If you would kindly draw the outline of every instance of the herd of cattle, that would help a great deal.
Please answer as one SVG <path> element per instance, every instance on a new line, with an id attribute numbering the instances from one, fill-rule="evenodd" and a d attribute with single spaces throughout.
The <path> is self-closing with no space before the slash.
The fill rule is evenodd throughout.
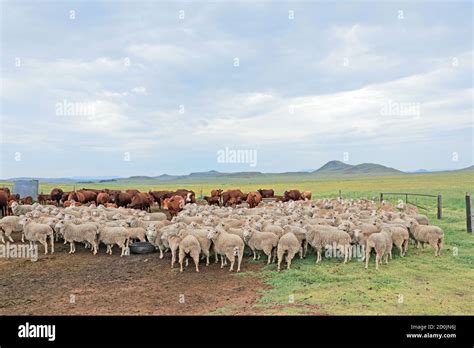
<path id="1" fill-rule="evenodd" d="M 53 188 L 50 194 L 38 194 L 38 202 L 41 204 L 47 204 L 67 207 L 71 205 L 77 206 L 94 204 L 112 208 L 123 207 L 150 211 L 150 209 L 155 203 L 161 208 L 168 210 L 173 217 L 183 209 L 184 205 L 190 203 L 196 203 L 196 197 L 195 192 L 185 189 L 179 189 L 175 191 L 157 191 L 141 192 L 135 189 L 128 189 L 124 191 L 104 189 L 100 190 L 92 189 L 84 189 L 65 192 L 59 188 Z M 246 202 L 250 208 L 256 207 L 261 202 L 263 198 L 272 198 L 277 201 L 304 200 L 311 200 L 311 191 L 302 192 L 295 190 L 285 191 L 284 196 L 276 196 L 273 189 L 260 189 L 254 192 L 244 193 L 238 189 L 230 189 L 225 191 L 221 189 L 211 190 L 211 196 L 204 196 L 203 198 L 210 205 L 229 206 L 234 207 L 239 204 Z M 8 215 L 8 208 L 11 203 L 15 201 L 22 204 L 32 204 L 33 200 L 31 196 L 20 198 L 19 194 L 12 194 L 8 188 L 5 187 L 0 189 L 0 205 L 2 209 L 2 216 Z"/>
<path id="2" fill-rule="evenodd" d="M 4 216 L 0 221 L 0 240 L 5 243 L 4 235 L 12 243 L 12 232 L 21 232 L 22 241 L 27 240 L 32 245 L 41 242 L 47 254 L 49 240 L 54 253 L 54 243 L 61 239 L 70 245 L 70 253 L 75 253 L 75 243 L 82 243 L 96 255 L 101 244 L 107 245 L 107 253 L 112 254 L 113 245 L 119 245 L 124 256 L 129 250 L 129 243 L 136 241 L 147 241 L 159 249 L 161 259 L 166 251 L 171 252 L 173 266 L 179 252 L 179 262 L 183 271 L 183 262 L 188 256 L 192 258 L 198 271 L 199 258 L 205 259 L 208 266 L 210 256 L 214 256 L 217 263 L 220 256 L 221 268 L 230 261 L 230 271 L 234 269 L 235 261 L 239 272 L 246 245 L 257 259 L 262 251 L 268 258 L 268 263 L 278 261 L 278 271 L 282 261 L 286 259 L 288 269 L 294 256 L 299 253 L 300 258 L 305 257 L 310 246 L 317 252 L 317 262 L 321 261 L 323 255 L 343 258 L 345 263 L 352 258 L 354 250 L 362 249 L 361 258 L 366 260 L 367 268 L 372 249 L 376 253 L 376 269 L 384 256 L 386 264 L 392 256 L 392 245 L 397 248 L 401 257 L 406 256 L 410 237 L 418 246 L 428 244 L 435 250 L 435 255 L 439 257 L 445 235 L 441 228 L 430 225 L 427 216 L 418 213 L 415 206 L 400 204 L 395 206 L 385 200 L 380 204 L 368 199 L 323 199 L 311 200 L 311 192 L 301 193 L 297 190 L 286 191 L 282 197 L 275 196 L 273 190 L 260 190 L 244 194 L 239 189 L 226 190 L 213 190 L 209 196 L 197 201 L 193 191 L 183 189 L 175 191 L 152 191 L 145 193 L 134 190 L 119 191 L 111 190 L 81 190 L 65 192 L 55 187 L 49 195 L 39 194 L 39 202 L 32 204 L 31 200 L 12 195 L 5 187 L 0 192 L 5 199 L 7 210 L 11 209 L 13 216 Z"/>

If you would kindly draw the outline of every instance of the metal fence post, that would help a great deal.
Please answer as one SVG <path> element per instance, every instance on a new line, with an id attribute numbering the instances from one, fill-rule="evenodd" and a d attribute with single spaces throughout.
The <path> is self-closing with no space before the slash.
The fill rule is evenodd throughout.
<path id="1" fill-rule="evenodd" d="M 442 217 L 442 198 L 441 194 L 438 194 L 437 199 L 437 219 L 441 219 Z"/>
<path id="2" fill-rule="evenodd" d="M 468 233 L 472 233 L 472 219 L 471 204 L 471 200 L 470 193 L 468 192 L 466 192 L 466 215 L 467 231 Z"/>

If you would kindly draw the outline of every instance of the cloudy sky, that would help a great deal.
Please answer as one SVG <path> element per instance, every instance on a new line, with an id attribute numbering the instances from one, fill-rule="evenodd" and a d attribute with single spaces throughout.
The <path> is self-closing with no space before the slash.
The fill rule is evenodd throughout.
<path id="1" fill-rule="evenodd" d="M 405 170 L 462 168 L 473 164 L 473 6 L 471 1 L 400 2 L 340 1 L 335 4 L 319 1 L 288 2 L 276 1 L 130 1 L 31 2 L 1 0 L 1 178 L 19 176 L 158 175 L 163 173 L 178 174 L 215 169 L 226 172 L 249 170 L 273 172 L 315 169 L 330 160 L 345 160 L 351 164 L 374 162 Z M 246 163 L 220 163 L 217 153 L 226 148 L 230 150 L 250 151 L 257 156 L 256 166 Z"/>

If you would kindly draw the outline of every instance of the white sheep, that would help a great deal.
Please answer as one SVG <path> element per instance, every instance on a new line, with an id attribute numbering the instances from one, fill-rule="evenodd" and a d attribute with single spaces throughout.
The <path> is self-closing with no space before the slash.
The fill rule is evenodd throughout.
<path id="1" fill-rule="evenodd" d="M 316 263 L 321 262 L 322 258 L 322 253 L 323 249 L 329 246 L 341 251 L 344 256 L 344 263 L 351 259 L 352 255 L 351 236 L 346 232 L 340 228 L 335 227 L 326 225 L 317 225 L 315 226 L 309 226 L 307 234 L 307 238 L 308 242 L 312 247 L 316 249 L 317 253 L 317 258 Z"/>
<path id="2" fill-rule="evenodd" d="M 39 242 L 43 245 L 45 250 L 45 254 L 48 254 L 48 250 L 47 241 L 48 237 L 50 238 L 51 246 L 51 253 L 54 253 L 54 237 L 52 228 L 48 225 L 44 224 L 41 224 L 34 222 L 29 218 L 25 218 L 21 220 L 23 226 L 23 230 L 25 237 L 30 243 L 30 247 L 32 248 L 34 243 Z"/>
<path id="3" fill-rule="evenodd" d="M 24 215 L 29 212 L 33 211 L 35 208 L 35 206 L 33 205 L 21 205 L 14 201 L 11 205 L 11 207 L 13 214 L 17 216 Z"/>
<path id="4" fill-rule="evenodd" d="M 0 235 L 2 243 L 6 243 L 5 242 L 4 236 L 7 237 L 10 242 L 14 242 L 14 241 L 11 236 L 12 231 L 13 232 L 20 232 L 24 229 L 20 223 L 20 217 L 16 216 L 6 216 L 1 219 L 0 220 Z"/>
<path id="5" fill-rule="evenodd" d="M 393 245 L 394 245 L 399 249 L 401 258 L 402 257 L 404 257 L 408 249 L 409 235 L 409 233 L 406 227 L 400 226 L 399 225 L 391 226 L 387 224 L 382 227 L 382 231 L 384 231 L 388 232 L 392 239 Z"/>
<path id="6" fill-rule="evenodd" d="M 190 234 L 197 238 L 201 248 L 201 252 L 206 259 L 206 266 L 210 265 L 209 264 L 210 250 L 211 249 L 212 241 L 206 237 L 210 231 L 209 229 L 205 229 L 197 228 L 194 222 L 190 225 L 193 229 L 180 229 L 179 234 L 183 237 Z"/>
<path id="7" fill-rule="evenodd" d="M 260 232 L 249 228 L 245 228 L 243 234 L 245 243 L 249 246 L 253 253 L 253 260 L 256 260 L 256 250 L 262 250 L 268 257 L 267 265 L 271 262 L 272 251 L 277 247 L 279 239 L 277 235 L 273 233 L 269 232 Z M 274 257 L 275 262 L 275 253 L 273 253 Z"/>
<path id="8" fill-rule="evenodd" d="M 59 230 L 59 232 L 63 237 L 65 242 L 69 242 L 70 246 L 69 254 L 75 253 L 75 242 L 86 242 L 91 245 L 91 249 L 93 254 L 97 254 L 98 248 L 97 236 L 99 232 L 97 224 L 90 222 L 78 225 L 70 222 L 64 222 L 60 221 L 62 222 L 57 223 L 55 227 Z"/>
<path id="9" fill-rule="evenodd" d="M 284 255 L 286 255 L 287 269 L 290 269 L 292 260 L 296 253 L 299 252 L 301 257 L 302 257 L 303 252 L 301 244 L 297 238 L 293 233 L 290 232 L 283 235 L 279 240 L 277 247 L 278 266 L 277 267 L 278 271 L 280 271 L 280 266 L 283 259 Z"/>
<path id="10" fill-rule="evenodd" d="M 440 253 L 443 246 L 444 237 L 444 233 L 442 229 L 436 226 L 430 225 L 428 226 L 424 225 L 420 225 L 417 221 L 412 220 L 408 225 L 409 231 L 416 242 L 418 249 L 420 244 L 425 245 L 423 244 L 428 243 L 435 251 L 435 256 L 440 256 Z"/>
<path id="11" fill-rule="evenodd" d="M 212 240 L 214 244 L 214 249 L 217 254 L 221 255 L 221 268 L 225 267 L 224 266 L 224 256 L 231 262 L 231 265 L 229 271 L 233 271 L 236 255 L 238 259 L 237 272 L 239 272 L 243 255 L 244 247 L 245 245 L 242 239 L 238 236 L 233 234 L 228 233 L 223 229 L 217 228 L 208 233 L 208 239 Z"/>
<path id="12" fill-rule="evenodd" d="M 107 246 L 107 253 L 112 255 L 112 251 L 113 245 L 117 244 L 122 250 L 121 257 L 125 255 L 128 249 L 129 235 L 125 227 L 112 227 L 102 226 L 99 230 L 99 242 L 101 242 Z M 97 250 L 99 247 L 97 245 Z"/>
<path id="13" fill-rule="evenodd" d="M 367 270 L 370 256 L 372 249 L 375 249 L 376 253 L 376 269 L 378 269 L 384 255 L 385 255 L 385 263 L 388 264 L 388 260 L 389 256 L 391 257 L 392 246 L 393 242 L 389 233 L 383 230 L 381 232 L 375 233 L 370 235 L 367 240 L 365 261 L 366 261 L 365 267 Z"/>
<path id="14" fill-rule="evenodd" d="M 193 235 L 189 234 L 182 239 L 179 244 L 179 254 L 180 272 L 183 272 L 183 262 L 186 255 L 190 255 L 193 260 L 195 264 L 196 272 L 199 272 L 199 266 L 198 268 L 199 261 L 199 257 L 201 250 L 200 244 L 197 238 Z"/>

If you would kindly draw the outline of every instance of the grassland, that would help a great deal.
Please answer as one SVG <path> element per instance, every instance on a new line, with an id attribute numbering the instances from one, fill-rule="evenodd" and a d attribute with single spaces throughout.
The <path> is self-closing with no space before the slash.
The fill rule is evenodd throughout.
<path id="1" fill-rule="evenodd" d="M 127 181 L 87 184 L 76 184 L 76 188 L 84 187 L 97 188 L 136 188 L 142 190 L 187 188 L 206 195 L 212 188 L 238 187 L 245 191 L 271 187 L 281 194 L 285 189 L 294 188 L 313 191 L 314 198 L 336 196 L 341 189 L 343 197 L 360 197 L 377 198 L 380 192 L 407 192 L 443 195 L 443 220 L 436 220 L 435 199 L 417 198 L 417 204 L 425 206 L 429 209 L 422 212 L 428 215 L 432 224 L 438 225 L 444 229 L 446 237 L 442 257 L 435 258 L 431 248 L 417 249 L 411 244 L 407 257 L 401 259 L 396 251 L 393 260 L 376 272 L 372 263 L 369 270 L 365 270 L 362 263 L 355 260 L 346 265 L 335 259 L 323 259 L 323 263 L 316 266 L 314 254 L 303 260 L 295 260 L 291 271 L 276 272 L 274 264 L 252 273 L 271 285 L 271 289 L 262 291 L 262 296 L 255 308 L 259 312 L 269 314 L 306 314 L 310 313 L 347 315 L 352 314 L 380 315 L 401 314 L 411 315 L 420 314 L 448 315 L 461 314 L 474 315 L 474 236 L 466 233 L 465 216 L 465 192 L 474 189 L 474 172 L 417 174 L 376 177 L 300 177 L 292 175 L 254 179 L 250 177 L 224 182 L 212 177 L 207 182 L 185 181 L 165 183 Z M 39 189 L 48 193 L 54 185 L 69 191 L 73 186 L 42 183 Z M 230 314 L 238 312 L 238 308 L 224 308 L 218 310 L 215 314 Z M 249 273 L 245 272 L 234 276 L 241 277 Z M 395 200 L 403 197 L 385 197 Z"/>

